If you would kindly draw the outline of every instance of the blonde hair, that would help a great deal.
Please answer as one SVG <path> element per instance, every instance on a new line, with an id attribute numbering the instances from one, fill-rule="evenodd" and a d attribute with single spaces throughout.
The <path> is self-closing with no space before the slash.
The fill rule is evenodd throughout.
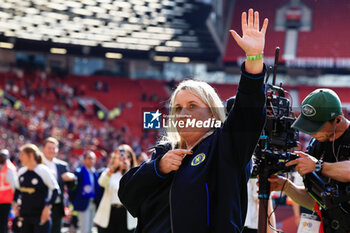
<path id="1" fill-rule="evenodd" d="M 223 104 L 217 93 L 214 88 L 207 83 L 203 81 L 195 80 L 184 80 L 179 84 L 172 94 L 170 98 L 169 109 L 169 115 L 171 116 L 175 115 L 175 99 L 178 93 L 183 90 L 189 91 L 189 92 L 197 97 L 208 107 L 210 112 L 215 119 L 224 123 L 225 119 L 225 112 Z M 181 142 L 181 138 L 178 132 L 176 127 L 170 124 L 166 131 L 165 135 L 160 139 L 159 144 L 170 143 L 174 150 L 175 146 Z"/>
<path id="2" fill-rule="evenodd" d="M 24 153 L 28 155 L 33 154 L 34 159 L 38 164 L 42 164 L 43 162 L 43 156 L 41 152 L 37 146 L 33 144 L 24 144 L 20 149 L 21 153 L 23 151 Z"/>
<path id="3" fill-rule="evenodd" d="M 57 139 L 53 137 L 49 137 L 45 139 L 43 144 L 44 148 L 48 142 L 49 144 L 49 142 L 55 144 L 56 147 L 60 146 L 59 145 L 59 143 Z"/>

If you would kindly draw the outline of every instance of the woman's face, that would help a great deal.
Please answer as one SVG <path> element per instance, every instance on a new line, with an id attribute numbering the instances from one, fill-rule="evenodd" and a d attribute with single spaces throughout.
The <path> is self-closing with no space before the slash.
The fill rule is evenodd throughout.
<path id="1" fill-rule="evenodd" d="M 115 153 L 111 158 L 110 164 L 111 164 L 113 168 L 116 168 L 120 166 L 120 157 L 118 153 Z"/>
<path id="2" fill-rule="evenodd" d="M 121 163 L 124 170 L 129 170 L 132 163 L 132 158 L 129 152 L 123 148 L 119 148 L 118 151 L 121 159 Z"/>
<path id="3" fill-rule="evenodd" d="M 27 166 L 29 162 L 30 159 L 28 154 L 23 151 L 21 151 L 20 154 L 19 159 L 22 165 L 23 166 Z"/>
<path id="4" fill-rule="evenodd" d="M 201 125 L 196 122 L 203 122 L 213 117 L 207 105 L 198 97 L 190 92 L 186 90 L 182 90 L 178 92 L 175 98 L 174 104 L 175 112 L 175 122 L 179 122 L 184 121 L 184 127 L 180 127 L 180 124 L 177 125 L 177 130 L 182 138 L 187 142 L 188 140 L 192 141 L 197 140 L 205 134 L 209 129 L 203 126 L 201 127 L 197 127 Z M 188 122 L 195 122 L 195 124 L 185 124 Z"/>

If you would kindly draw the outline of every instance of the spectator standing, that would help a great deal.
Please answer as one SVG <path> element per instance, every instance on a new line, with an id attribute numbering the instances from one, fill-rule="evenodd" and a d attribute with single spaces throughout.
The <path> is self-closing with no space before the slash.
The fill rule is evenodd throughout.
<path id="1" fill-rule="evenodd" d="M 48 166 L 50 170 L 53 174 L 57 181 L 60 188 L 60 194 L 57 198 L 52 208 L 52 226 L 51 233 L 60 233 L 62 226 L 62 219 L 65 214 L 64 209 L 64 191 L 65 191 L 64 187 L 65 185 L 70 189 L 74 188 L 76 178 L 74 174 L 69 171 L 68 164 L 65 162 L 56 158 L 58 151 L 59 147 L 59 143 L 54 137 L 50 137 L 45 139 L 42 150 L 44 155 L 43 160 L 44 158 L 44 164 Z"/>
<path id="2" fill-rule="evenodd" d="M 74 206 L 74 210 L 78 211 L 77 212 L 78 218 L 78 224 L 80 233 L 91 233 L 93 225 L 93 219 L 95 214 L 97 203 L 96 203 L 99 197 L 98 173 L 94 167 L 96 160 L 96 154 L 92 151 L 87 151 L 83 156 L 83 165 L 75 170 L 75 175 L 77 178 L 77 187 L 70 193 L 70 197 Z"/>
<path id="3" fill-rule="evenodd" d="M 108 168 L 103 172 L 98 181 L 101 186 L 105 188 L 105 191 L 95 217 L 94 221 L 99 227 L 99 233 L 128 233 L 132 229 L 136 228 L 136 219 L 130 215 L 122 204 L 117 194 L 119 189 L 119 183 L 123 175 L 132 167 L 136 166 L 136 158 L 134 153 L 131 147 L 125 144 L 119 146 L 116 151 L 111 154 L 111 159 L 109 163 Z"/>

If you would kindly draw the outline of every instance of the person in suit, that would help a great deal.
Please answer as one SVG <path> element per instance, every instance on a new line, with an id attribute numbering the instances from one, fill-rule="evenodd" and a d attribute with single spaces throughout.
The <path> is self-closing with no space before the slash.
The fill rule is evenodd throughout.
<path id="1" fill-rule="evenodd" d="M 58 155 L 59 141 L 52 137 L 48 137 L 48 138 L 44 140 L 43 146 L 42 150 L 44 155 L 43 159 L 45 165 L 49 167 L 50 171 L 52 172 L 58 183 L 60 189 L 60 193 L 55 202 L 52 208 L 52 226 L 51 233 L 61 233 L 62 219 L 65 214 L 64 209 L 64 188 L 66 185 L 68 189 L 74 188 L 76 179 L 75 175 L 69 171 L 68 164 L 65 162 L 55 157 Z"/>
<path id="2" fill-rule="evenodd" d="M 74 208 L 77 212 L 78 218 L 78 226 L 81 233 L 90 233 L 93 226 L 93 219 L 95 214 L 97 203 L 99 199 L 100 194 L 100 188 L 98 182 L 98 173 L 94 167 L 96 160 L 96 154 L 92 151 L 87 151 L 83 156 L 83 165 L 77 168 L 75 172 L 77 179 L 77 185 L 75 189 L 70 193 L 70 197 L 73 204 Z"/>

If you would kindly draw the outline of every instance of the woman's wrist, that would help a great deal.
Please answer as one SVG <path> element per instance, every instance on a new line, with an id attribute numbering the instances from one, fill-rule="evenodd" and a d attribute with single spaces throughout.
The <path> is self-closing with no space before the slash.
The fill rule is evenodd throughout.
<path id="1" fill-rule="evenodd" d="M 263 72 L 263 67 L 264 67 L 263 63 L 263 59 L 258 59 L 260 60 L 246 60 L 245 65 L 245 70 L 247 73 L 254 74 L 259 74 Z"/>
<path id="2" fill-rule="evenodd" d="M 255 55 L 250 55 L 246 54 L 246 59 L 249 61 L 253 61 L 263 59 L 263 51 L 262 53 Z"/>

